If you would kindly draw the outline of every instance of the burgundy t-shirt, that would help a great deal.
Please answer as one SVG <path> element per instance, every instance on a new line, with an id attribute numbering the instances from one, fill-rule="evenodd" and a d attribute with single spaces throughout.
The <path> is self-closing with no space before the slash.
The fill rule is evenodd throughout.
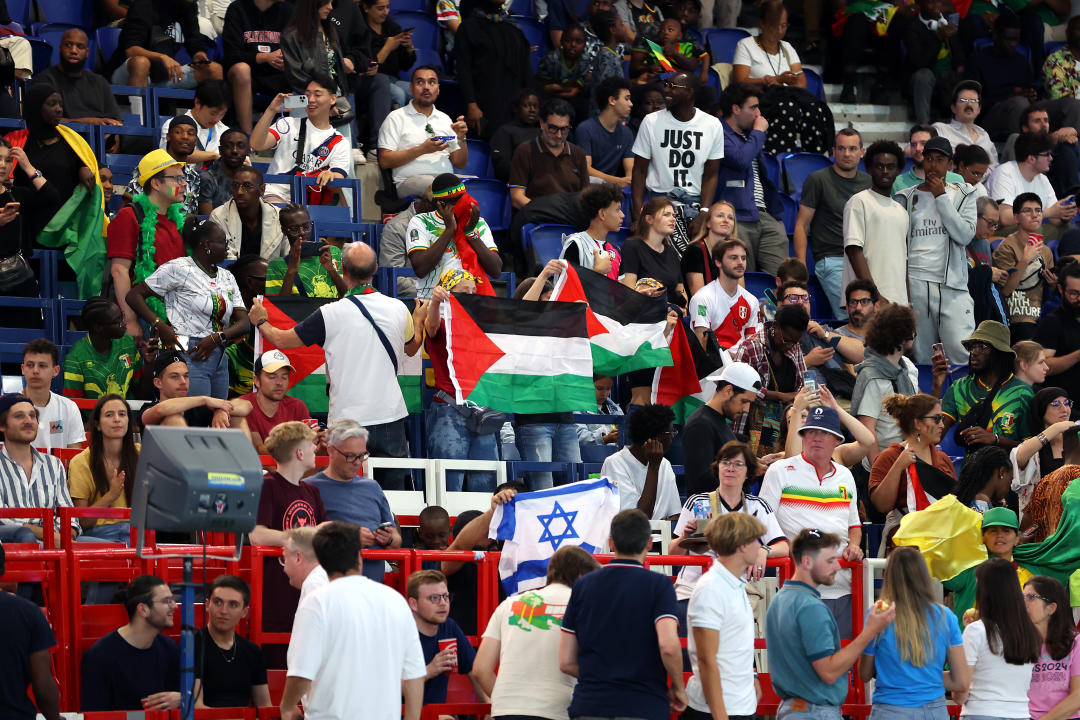
<path id="1" fill-rule="evenodd" d="M 256 393 L 252 392 L 240 397 L 252 404 L 252 411 L 247 417 L 247 423 L 250 431 L 258 434 L 264 443 L 271 430 L 278 425 L 290 421 L 303 421 L 311 417 L 309 412 L 304 402 L 296 398 L 286 396 L 282 399 L 274 416 L 270 417 L 263 412 L 256 399 Z"/>
<path id="2" fill-rule="evenodd" d="M 303 481 L 296 486 L 274 471 L 266 471 L 264 477 L 256 523 L 269 529 L 283 531 L 298 527 L 314 526 L 329 519 L 326 513 L 321 496 L 317 488 Z M 264 582 L 263 601 L 264 615 L 263 630 L 270 632 L 290 632 L 301 592 L 289 585 L 288 578 L 276 557 L 264 558 Z"/>

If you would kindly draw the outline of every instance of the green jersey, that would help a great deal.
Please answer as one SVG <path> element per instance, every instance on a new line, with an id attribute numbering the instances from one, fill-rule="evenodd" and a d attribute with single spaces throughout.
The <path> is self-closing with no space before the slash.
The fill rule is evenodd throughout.
<path id="1" fill-rule="evenodd" d="M 254 329 L 249 334 L 226 348 L 225 353 L 229 362 L 229 373 L 230 383 L 229 388 L 230 396 L 239 396 L 253 392 L 254 348 Z"/>
<path id="2" fill-rule="evenodd" d="M 126 335 L 113 341 L 109 353 L 101 354 L 95 350 L 88 337 L 81 338 L 67 354 L 64 363 L 64 395 L 71 398 L 88 398 L 95 399 L 114 392 L 127 398 L 132 380 L 141 373 L 142 358 L 131 335 Z"/>
<path id="3" fill-rule="evenodd" d="M 1011 375 L 1001 386 L 991 402 L 991 418 L 985 429 L 1011 440 L 1022 441 L 1032 434 L 1029 430 L 1029 409 L 1034 390 L 1028 384 Z M 957 424 L 981 400 L 989 394 L 991 388 L 970 374 L 951 385 L 942 401 L 942 412 Z"/>
<path id="4" fill-rule="evenodd" d="M 318 256 L 301 259 L 294 280 L 292 294 L 302 294 L 308 297 L 327 298 L 339 298 L 338 291 L 329 274 L 320 261 Z M 287 267 L 287 258 L 273 258 L 269 263 L 266 278 L 266 295 L 280 294 Z M 341 250 L 331 244 L 330 251 L 336 271 L 341 272 Z"/>

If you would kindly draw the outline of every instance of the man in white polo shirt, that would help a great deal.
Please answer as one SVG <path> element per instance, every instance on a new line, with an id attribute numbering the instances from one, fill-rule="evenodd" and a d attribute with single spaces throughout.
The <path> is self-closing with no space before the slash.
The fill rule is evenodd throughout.
<path id="1" fill-rule="evenodd" d="M 405 422 L 408 411 L 397 380 L 398 369 L 404 361 L 404 354 L 414 356 L 422 342 L 422 335 L 414 333 L 415 324 L 423 322 L 426 305 L 419 302 L 412 316 L 400 300 L 382 295 L 371 286 L 378 267 L 374 250 L 364 242 L 350 244 L 342 255 L 342 276 L 349 288 L 346 297 L 322 307 L 290 330 L 281 330 L 268 323 L 267 311 L 258 300 L 253 302 L 251 321 L 272 345 L 283 350 L 308 345 L 320 345 L 324 349 L 330 385 L 329 404 L 329 423 L 341 418 L 352 419 L 369 429 L 368 450 L 375 457 L 406 457 L 408 453 Z M 376 470 L 375 478 L 384 489 L 403 490 L 408 471 Z"/>
<path id="2" fill-rule="evenodd" d="M 381 170 L 391 169 L 398 197 L 422 195 L 435 177 L 464 167 L 468 159 L 468 149 L 465 139 L 467 128 L 463 115 L 453 122 L 449 116 L 434 107 L 439 94 L 439 80 L 436 70 L 430 66 L 420 66 L 413 71 L 410 92 L 414 100 L 388 115 L 379 130 L 378 147 L 378 160 Z"/>
<path id="3" fill-rule="evenodd" d="M 711 521 L 704 532 L 710 548 L 716 555 L 713 565 L 699 580 L 691 597 L 687 614 L 689 629 L 688 648 L 693 674 L 687 685 L 688 707 L 682 716 L 683 720 L 710 720 L 715 717 L 726 717 L 730 720 L 748 720 L 756 715 L 758 683 L 754 671 L 754 615 L 744 588 L 746 572 L 757 560 L 761 537 L 767 529 L 760 521 L 746 513 L 735 512 L 722 515 Z"/>
<path id="4" fill-rule="evenodd" d="M 843 427 L 835 409 L 820 405 L 811 408 L 799 432 L 803 442 L 803 452 L 799 455 L 773 463 L 766 472 L 759 496 L 769 506 L 776 509 L 776 519 L 790 541 L 806 527 L 834 534 L 847 541 L 841 542 L 842 558 L 859 563 L 863 556 L 861 549 L 861 524 L 857 504 L 856 486 L 850 471 L 832 460 L 833 451 L 844 439 Z M 852 638 L 851 595 L 851 571 L 844 569 L 837 573 L 835 584 L 821 588 L 822 598 L 836 619 L 841 638 Z"/>

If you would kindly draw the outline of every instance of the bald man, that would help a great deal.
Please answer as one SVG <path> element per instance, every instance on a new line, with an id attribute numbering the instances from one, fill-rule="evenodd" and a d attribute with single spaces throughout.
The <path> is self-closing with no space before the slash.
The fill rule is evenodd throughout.
<path id="1" fill-rule="evenodd" d="M 85 69 L 85 63 L 88 56 L 88 37 L 82 29 L 70 28 L 62 35 L 59 51 L 60 59 L 58 65 L 50 67 L 35 76 L 34 83 L 43 82 L 55 88 L 62 96 L 64 122 L 75 122 L 91 124 L 120 126 L 122 116 L 108 82 L 104 77 Z"/>
<path id="2" fill-rule="evenodd" d="M 408 453 L 405 421 L 408 413 L 397 379 L 397 369 L 401 367 L 405 355 L 414 356 L 421 346 L 423 335 L 414 329 L 423 327 L 426 305 L 419 302 L 411 315 L 405 303 L 380 293 L 371 286 L 378 267 L 375 251 L 367 244 L 358 242 L 347 245 L 342 257 L 342 274 L 349 292 L 341 300 L 325 305 L 291 329 L 281 330 L 268 322 L 266 310 L 257 299 L 253 303 L 248 317 L 270 343 L 284 350 L 302 346 L 319 345 L 325 349 L 330 387 L 329 423 L 345 417 L 369 429 L 368 452 L 375 457 L 406 457 Z M 374 477 L 385 490 L 404 490 L 408 471 L 377 470 Z"/>

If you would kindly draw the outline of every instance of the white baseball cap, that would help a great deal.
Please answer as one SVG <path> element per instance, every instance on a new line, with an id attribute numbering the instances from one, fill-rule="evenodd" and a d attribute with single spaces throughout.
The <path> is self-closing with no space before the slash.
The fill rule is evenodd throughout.
<path id="1" fill-rule="evenodd" d="M 705 380 L 713 382 L 725 382 L 744 391 L 751 391 L 758 392 L 761 388 L 761 379 L 759 373 L 749 364 L 742 362 L 729 362 L 705 378 Z"/>
<path id="2" fill-rule="evenodd" d="M 254 370 L 255 376 L 262 372 L 274 372 L 283 367 L 287 367 L 291 370 L 295 371 L 288 358 L 281 350 L 275 349 L 266 352 L 261 355 L 255 364 Z"/>

